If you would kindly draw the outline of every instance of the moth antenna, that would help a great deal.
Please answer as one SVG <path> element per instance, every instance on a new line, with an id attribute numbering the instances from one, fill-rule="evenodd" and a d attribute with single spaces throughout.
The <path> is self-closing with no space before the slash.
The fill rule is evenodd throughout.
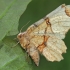
<path id="1" fill-rule="evenodd" d="M 13 47 L 17 46 L 19 42 L 16 42 L 18 43 L 13 46 Z"/>
<path id="2" fill-rule="evenodd" d="M 20 34 L 22 30 L 22 29 L 31 21 L 27 22 L 20 30 Z"/>

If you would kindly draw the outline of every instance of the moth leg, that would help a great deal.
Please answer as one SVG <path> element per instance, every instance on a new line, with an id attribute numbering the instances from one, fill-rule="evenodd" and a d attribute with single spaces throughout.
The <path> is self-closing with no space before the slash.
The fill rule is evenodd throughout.
<path id="1" fill-rule="evenodd" d="M 28 53 L 31 57 L 37 66 L 39 65 L 39 59 L 40 61 L 39 54 L 39 53 L 37 49 L 34 44 L 29 44 L 27 48 L 27 51 Z"/>

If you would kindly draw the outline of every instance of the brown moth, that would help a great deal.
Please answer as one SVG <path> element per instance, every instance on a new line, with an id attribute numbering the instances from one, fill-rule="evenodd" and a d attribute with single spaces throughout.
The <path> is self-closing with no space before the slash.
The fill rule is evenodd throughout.
<path id="1" fill-rule="evenodd" d="M 53 61 L 51 62 L 55 61 L 59 61 L 63 59 L 62 54 L 62 53 L 66 53 L 66 50 L 67 48 L 65 44 L 62 39 L 66 38 L 65 37 L 66 32 L 67 33 L 70 28 L 70 5 L 67 5 L 67 6 L 64 4 L 60 6 L 49 14 L 45 16 L 45 17 L 40 20 L 36 22 L 32 25 L 24 32 L 18 34 L 17 37 L 21 45 L 31 57 L 37 66 L 39 65 L 39 59 L 40 61 L 39 53 L 40 53 L 49 61 Z"/>

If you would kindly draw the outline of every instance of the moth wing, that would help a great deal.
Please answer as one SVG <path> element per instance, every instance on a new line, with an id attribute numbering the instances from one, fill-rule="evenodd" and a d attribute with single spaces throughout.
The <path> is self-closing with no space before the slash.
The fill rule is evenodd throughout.
<path id="1" fill-rule="evenodd" d="M 37 35 L 44 35 L 55 36 L 61 39 L 64 39 L 65 37 L 66 32 L 67 33 L 70 28 L 70 5 L 65 6 L 64 4 L 60 6 L 49 14 L 47 15 L 45 16 L 47 17 L 45 17 L 40 20 L 36 22 L 27 29 L 28 32 L 29 30 L 29 33 Z M 51 29 L 50 27 L 48 31 L 44 30 L 48 28 L 48 27 L 46 23 L 46 20 L 45 20 L 48 16 L 49 21 L 51 25 Z"/>
<path id="2" fill-rule="evenodd" d="M 45 27 L 44 27 L 44 24 L 43 24 L 45 22 L 44 19 L 40 19 L 39 21 L 36 22 L 29 27 L 28 27 L 27 31 L 29 34 L 32 34 L 32 33 L 35 34 L 36 31 L 38 33 L 39 31 L 43 31 Z M 42 25 L 43 25 L 43 26 Z M 43 27 L 43 28 L 42 28 Z"/>
<path id="3" fill-rule="evenodd" d="M 70 5 L 65 6 L 64 4 L 60 6 L 52 12 L 45 17 L 49 17 L 49 21 L 51 24 L 52 32 L 53 30 L 54 35 L 61 39 L 64 39 L 65 37 L 66 32 L 67 33 L 70 28 Z"/>
<path id="4" fill-rule="evenodd" d="M 62 53 L 66 53 L 67 46 L 66 48 L 66 46 L 62 40 L 57 38 L 53 36 L 51 37 L 49 37 L 46 43 L 46 47 L 43 49 L 42 53 L 45 57 L 46 59 L 53 62 L 54 61 L 59 61 L 63 59 L 62 54 Z"/>
<path id="5" fill-rule="evenodd" d="M 46 43 L 46 47 L 44 49 L 43 47 L 43 52 L 42 53 L 45 57 L 47 59 L 50 61 L 59 61 L 63 59 L 62 54 L 62 53 L 66 53 L 66 48 L 67 50 L 65 43 L 60 39 L 64 39 L 65 38 L 65 34 L 67 33 L 70 28 L 70 6 L 69 5 L 65 6 L 66 5 L 62 5 L 60 6 L 55 10 L 49 14 L 44 18 L 38 21 L 32 25 L 27 29 L 27 31 L 30 36 L 33 35 L 34 36 L 35 35 L 40 36 L 38 35 L 42 36 L 40 35 L 44 36 L 42 35 L 46 36 L 50 36 L 49 37 Z M 47 24 L 45 19 L 47 18 L 48 17 L 50 25 L 49 27 L 48 24 Z"/>

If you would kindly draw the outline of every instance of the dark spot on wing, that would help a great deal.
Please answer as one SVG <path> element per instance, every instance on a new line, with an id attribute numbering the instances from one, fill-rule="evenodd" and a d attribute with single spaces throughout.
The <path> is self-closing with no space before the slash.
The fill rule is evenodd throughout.
<path id="1" fill-rule="evenodd" d="M 35 24 L 32 24 L 36 27 L 39 27 Z"/>

